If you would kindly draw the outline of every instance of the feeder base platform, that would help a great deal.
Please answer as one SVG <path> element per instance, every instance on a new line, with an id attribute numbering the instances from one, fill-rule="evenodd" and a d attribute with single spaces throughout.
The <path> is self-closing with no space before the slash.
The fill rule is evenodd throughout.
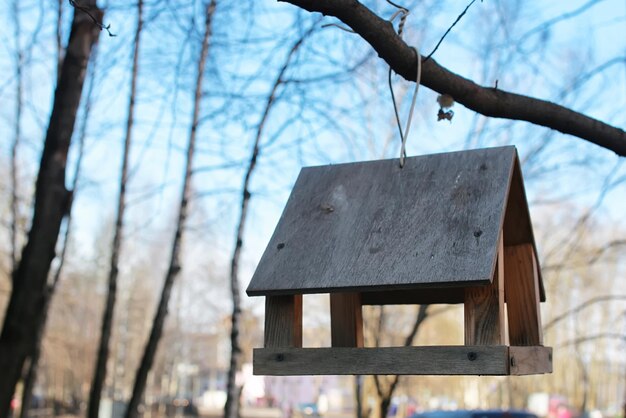
<path id="1" fill-rule="evenodd" d="M 329 348 L 290 348 L 286 347 L 254 349 L 253 365 L 254 375 L 435 375 L 523 375 L 552 373 L 552 348 L 541 346 L 499 346 L 439 346 L 360 348 L 335 347 Z"/>

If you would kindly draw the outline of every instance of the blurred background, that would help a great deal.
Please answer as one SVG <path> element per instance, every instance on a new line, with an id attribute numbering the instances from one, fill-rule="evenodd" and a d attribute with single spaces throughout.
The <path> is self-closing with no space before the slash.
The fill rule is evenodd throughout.
<path id="1" fill-rule="evenodd" d="M 52 293 L 37 360 L 26 363 L 12 403 L 13 414 L 36 417 L 87 415 L 111 273 L 117 273 L 117 288 L 98 416 L 121 417 L 131 396 L 166 278 L 173 279 L 168 312 L 138 410 L 143 417 L 223 416 L 228 393 L 240 393 L 237 414 L 247 418 L 311 417 L 402 418 L 433 410 L 527 410 L 541 417 L 623 417 L 626 400 L 626 171 L 625 159 L 583 140 L 524 122 L 487 118 L 456 104 L 452 119 L 438 121 L 437 93 L 421 87 L 406 150 L 411 155 L 514 144 L 519 152 L 548 299 L 542 307 L 544 344 L 555 348 L 553 374 L 523 377 L 401 377 L 387 376 L 265 377 L 252 375 L 252 348 L 263 346 L 263 299 L 247 297 L 244 291 L 279 218 L 300 168 L 306 166 L 399 157 L 400 142 L 387 80 L 388 67 L 362 38 L 330 24 L 339 22 L 281 2 L 265 0 L 157 0 L 133 1 L 100 0 L 104 27 L 90 55 L 68 156 L 66 186 L 74 191 L 71 216 L 65 216 L 47 284 Z M 626 2 L 617 0 L 559 2 L 498 0 L 473 3 L 433 56 L 441 65 L 482 85 L 549 100 L 622 128 L 626 125 Z M 0 230 L 0 322 L 4 317 L 13 287 L 10 277 L 17 266 L 31 226 L 36 180 L 58 80 L 77 6 L 100 16 L 84 2 L 57 0 L 7 0 L 0 4 Z M 463 314 L 460 306 L 364 307 L 366 346 L 463 344 Z M 469 3 L 456 0 L 413 0 L 401 4 L 410 10 L 403 38 L 426 56 Z M 309 295 L 304 297 L 304 347 L 330 346 L 328 295 Z M 407 116 L 414 84 L 392 77 L 403 121 Z M 363 3 L 387 20 L 397 9 L 383 0 Z M 186 183 L 187 218 L 181 220 L 181 189 Z M 123 218 L 120 223 L 119 198 L 122 183 L 125 190 Z M 232 319 L 239 331 L 233 353 Z M 29 363 L 37 375 L 26 385 Z M 189 135 L 196 136 L 190 161 Z M 177 229 L 181 246 L 172 245 Z M 126 172 L 120 175 L 125 154 Z"/>

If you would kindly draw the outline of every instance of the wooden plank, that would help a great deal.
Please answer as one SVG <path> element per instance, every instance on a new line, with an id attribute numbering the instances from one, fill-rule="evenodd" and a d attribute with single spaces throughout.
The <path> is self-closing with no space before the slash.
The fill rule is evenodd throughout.
<path id="1" fill-rule="evenodd" d="M 332 347 L 363 347 L 363 327 L 362 314 L 361 295 L 358 293 L 335 293 L 330 295 L 331 338 Z"/>
<path id="2" fill-rule="evenodd" d="M 389 305 L 442 304 L 455 304 L 464 302 L 464 289 L 461 287 L 446 287 L 444 288 L 434 288 L 395 290 L 371 292 L 365 292 L 361 293 L 362 305 Z"/>
<path id="3" fill-rule="evenodd" d="M 537 346 L 543 344 L 541 326 L 539 286 L 536 261 L 532 244 L 522 244 L 514 246 L 505 247 L 505 297 L 507 305 L 509 334 L 510 344 L 516 346 Z"/>
<path id="4" fill-rule="evenodd" d="M 506 210 L 503 230 L 505 239 L 504 247 L 525 244 L 530 244 L 536 249 L 529 210 L 523 182 L 523 178 L 518 158 L 516 157 L 511 178 L 511 182 L 506 206 Z M 538 275 L 540 291 L 540 300 L 545 302 L 545 292 L 541 275 L 539 264 L 537 264 Z"/>
<path id="5" fill-rule="evenodd" d="M 464 312 L 465 322 L 464 326 L 465 334 L 465 345 L 502 345 L 506 344 L 506 336 L 504 316 L 504 264 L 503 241 L 502 236 L 498 244 L 498 255 L 497 262 L 492 283 L 486 286 L 476 287 L 469 287 L 465 289 L 465 299 Z"/>
<path id="6" fill-rule="evenodd" d="M 302 347 L 302 295 L 287 295 L 283 296 L 270 296 L 266 297 L 265 312 L 265 321 L 264 344 L 265 348 L 276 347 Z"/>
<path id="7" fill-rule="evenodd" d="M 249 295 L 375 291 L 427 287 L 444 287 L 486 284 L 491 282 L 500 232 L 502 228 L 510 178 L 516 156 L 515 147 L 501 147 L 407 158 L 404 168 L 399 168 L 398 159 L 305 168 L 301 171 L 281 218 L 247 290 Z"/>
<path id="8" fill-rule="evenodd" d="M 552 347 L 534 346 L 526 346 L 522 347 L 511 346 L 509 348 L 510 364 L 510 375 L 526 375 L 533 374 L 552 373 Z"/>
<path id="9" fill-rule="evenodd" d="M 507 346 L 424 346 L 418 347 L 352 348 L 343 347 L 331 348 L 289 348 L 255 349 L 253 355 L 253 370 L 255 375 L 348 375 L 355 374 L 368 375 L 381 374 L 414 375 L 507 375 L 509 371 L 509 352 Z"/>

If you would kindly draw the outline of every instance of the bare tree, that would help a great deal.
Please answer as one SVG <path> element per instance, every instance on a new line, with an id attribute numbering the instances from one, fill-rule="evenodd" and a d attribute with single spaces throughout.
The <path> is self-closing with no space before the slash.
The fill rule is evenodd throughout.
<path id="1" fill-rule="evenodd" d="M 11 223 L 10 227 L 11 253 L 11 270 L 16 271 L 18 260 L 18 235 L 19 213 L 18 209 L 19 205 L 18 192 L 18 170 L 17 153 L 21 138 L 21 125 L 23 102 L 23 54 L 20 41 L 21 31 L 20 19 L 18 7 L 20 1 L 14 0 L 12 6 L 13 6 L 14 34 L 16 51 L 15 76 L 16 89 L 14 135 L 14 139 L 11 148 L 11 169 L 10 173 L 11 179 Z"/>
<path id="2" fill-rule="evenodd" d="M 117 211 L 112 244 L 108 280 L 107 294 L 101 327 L 100 342 L 91 387 L 87 417 L 92 418 L 98 418 L 101 395 L 107 371 L 107 364 L 109 356 L 109 349 L 117 291 L 117 280 L 119 268 L 119 263 L 126 205 L 126 193 L 128 178 L 128 169 L 133 127 L 139 63 L 139 54 L 140 40 L 143 23 L 143 0 L 138 0 L 137 7 L 137 22 L 133 47 L 133 53 L 131 73 L 131 80 L 122 163 L 120 178 Z"/>
<path id="3" fill-rule="evenodd" d="M 239 300 L 239 289 L 246 249 L 257 231 L 253 231 L 255 201 L 279 205 L 295 171 L 301 165 L 360 159 L 368 152 L 371 159 L 383 145 L 381 138 L 397 139 L 388 122 L 393 116 L 388 102 L 387 67 L 385 61 L 374 58 L 382 42 L 376 44 L 378 49 L 366 48 L 359 37 L 334 29 L 316 32 L 315 40 L 305 42 L 289 64 L 289 68 L 281 78 L 279 74 L 287 53 L 304 31 L 301 22 L 315 19 L 297 8 L 276 7 L 261 2 L 249 8 L 240 3 L 220 6 L 210 41 L 213 60 L 209 60 L 204 71 L 206 79 L 214 74 L 220 81 L 203 93 L 202 106 L 207 108 L 205 119 L 210 121 L 215 140 L 196 146 L 194 174 L 203 171 L 201 165 L 208 164 L 205 171 L 216 170 L 218 174 L 205 180 L 219 179 L 221 189 L 207 192 L 208 199 L 199 203 L 200 208 L 193 206 L 194 198 L 190 197 L 189 217 L 183 230 L 185 243 L 176 266 L 183 264 L 191 279 L 197 275 L 199 282 L 206 279 L 200 271 L 190 269 L 196 262 L 198 253 L 206 254 L 206 249 L 199 251 L 196 238 L 190 235 L 195 222 L 191 215 L 198 209 L 207 209 L 207 218 L 200 221 L 202 227 L 214 217 L 233 219 L 231 256 L 229 276 L 224 277 L 221 288 L 203 287 L 205 297 L 218 304 L 221 311 L 231 313 L 230 298 L 216 298 L 214 292 L 229 292 L 233 299 L 231 330 L 220 330 L 220 336 L 230 331 L 232 348 L 228 389 L 229 399 L 227 415 L 238 415 L 240 388 L 235 385 L 234 376 L 241 363 L 249 358 L 245 340 L 250 334 L 245 327 L 245 300 Z M 494 104 L 502 104 L 501 111 L 507 110 L 508 99 L 517 99 L 497 88 L 484 88 L 477 85 L 492 86 L 495 79 L 500 77 L 500 87 L 515 85 L 521 90 L 530 87 L 539 89 L 556 103 L 581 111 L 589 112 L 619 121 L 618 107 L 623 101 L 623 97 L 612 93 L 613 102 L 596 107 L 597 101 L 608 101 L 609 90 L 601 87 L 614 84 L 623 59 L 615 57 L 592 69 L 585 67 L 584 63 L 593 64 L 595 56 L 590 56 L 585 62 L 582 56 L 592 52 L 593 46 L 578 45 L 573 52 L 563 48 L 559 54 L 571 54 L 574 58 L 568 72 L 555 75 L 556 69 L 541 67 L 542 61 L 553 64 L 547 60 L 554 51 L 549 36 L 544 40 L 542 35 L 546 25 L 541 24 L 527 33 L 523 29 L 526 22 L 521 20 L 513 25 L 514 6 L 507 3 L 488 3 L 475 2 L 471 14 L 464 18 L 465 30 L 472 31 L 474 27 L 482 27 L 482 35 L 468 49 L 467 38 L 473 38 L 474 32 L 468 32 L 466 36 L 447 37 L 440 50 L 453 47 L 476 58 L 474 65 L 462 71 L 477 74 L 473 84 L 441 69 L 434 63 L 433 58 L 440 60 L 437 54 L 423 60 L 424 70 L 423 82 L 445 92 L 450 85 L 453 97 L 461 103 L 465 97 L 484 95 Z M 180 128 L 186 131 L 189 117 L 181 118 L 177 110 L 192 104 L 192 97 L 179 98 L 180 85 L 170 89 L 169 79 L 175 73 L 177 83 L 195 83 L 197 64 L 185 65 L 188 56 L 193 54 L 195 62 L 202 35 L 202 26 L 205 17 L 195 3 L 158 1 L 153 4 L 144 3 L 146 22 L 154 20 L 154 24 L 146 24 L 142 35 L 141 56 L 151 62 L 150 66 L 142 67 L 138 77 L 139 86 L 149 86 L 150 104 L 143 120 L 135 117 L 134 137 L 151 122 L 147 118 L 158 119 L 145 136 L 147 140 L 136 149 L 139 160 L 147 162 L 153 170 L 128 174 L 138 189 L 134 197 L 129 183 L 127 206 L 119 241 L 124 242 L 119 265 L 132 264 L 139 258 L 167 262 L 159 251 L 156 257 L 150 242 L 154 227 L 159 230 L 159 242 L 163 242 L 160 234 L 165 222 L 158 211 L 168 204 L 168 185 L 178 181 L 162 160 L 150 161 L 153 156 L 163 157 L 162 143 L 169 140 L 169 153 L 184 152 L 185 144 L 178 144 Z M 98 283 L 109 271 L 109 263 L 113 255 L 109 254 L 114 228 L 108 224 L 105 236 L 96 237 L 95 241 L 100 251 L 91 265 L 101 268 L 85 268 L 85 260 L 72 259 L 55 294 L 50 310 L 50 318 L 42 349 L 38 383 L 48 396 L 60 400 L 68 394 L 77 394 L 81 400 L 88 395 L 98 340 L 98 333 L 102 315 L 100 291 L 106 292 Z M 445 133 L 449 123 L 443 122 L 435 129 L 431 129 L 435 123 L 432 113 L 425 114 L 433 107 L 432 92 L 426 91 L 417 98 L 426 112 L 417 112 L 416 117 L 421 119 L 417 124 L 420 140 L 410 143 L 414 153 L 427 150 L 448 150 L 459 145 L 472 146 L 489 146 L 518 141 L 521 157 L 526 163 L 524 169 L 525 179 L 529 180 L 528 172 L 532 173 L 533 184 L 527 181 L 530 198 L 536 202 L 551 201 L 560 207 L 554 212 L 563 213 L 563 196 L 572 191 L 571 180 L 563 184 L 558 195 L 551 193 L 535 193 L 555 184 L 555 177 L 564 175 L 546 161 L 555 157 L 561 167 L 566 164 L 570 169 L 576 164 L 585 164 L 589 172 L 600 161 L 612 162 L 619 159 L 604 150 L 595 150 L 582 140 L 562 141 L 558 132 L 532 125 L 499 120 L 473 112 L 458 112 L 453 124 L 454 134 Z M 610 281 L 619 276 L 608 270 L 598 270 L 607 260 L 619 257 L 618 248 L 625 248 L 620 234 L 611 235 L 612 243 L 579 248 L 583 239 L 600 233 L 586 220 L 585 227 L 568 234 L 562 224 L 555 224 L 549 233 L 561 236 L 561 231 L 565 235 L 556 257 L 551 257 L 542 264 L 546 286 L 551 287 L 551 282 L 568 281 L 572 288 L 567 297 L 551 298 L 545 307 L 549 344 L 574 338 L 572 323 L 581 320 L 580 338 L 594 338 L 588 331 L 596 325 L 592 319 L 600 308 L 616 310 L 615 306 L 623 301 L 623 295 L 608 295 L 606 289 L 614 288 Z M 29 76 L 35 68 L 43 68 L 51 74 L 49 82 L 54 83 L 55 51 L 62 60 L 61 38 L 66 31 L 57 30 L 56 49 L 53 30 L 49 30 L 50 39 L 41 50 L 50 61 L 35 56 L 31 66 L 29 50 L 30 45 L 25 36 L 34 12 L 22 7 L 22 42 L 21 47 L 24 52 L 23 71 L 23 109 L 21 139 L 14 165 L 18 170 L 9 171 L 15 123 L 13 116 L 17 105 L 13 99 L 18 86 L 15 76 L 14 51 L 3 62 L 11 65 L 11 77 L 0 85 L 0 93 L 8 93 L 10 103 L 5 110 L 7 140 L 6 177 L 1 189 L 6 190 L 6 209 L 2 223 L 7 226 L 4 250 L 11 255 L 11 174 L 17 174 L 19 206 L 21 220 L 20 229 L 24 228 L 26 194 L 23 190 L 30 168 L 29 153 L 36 148 L 27 142 L 33 131 L 30 122 L 34 119 L 40 120 L 43 130 L 46 117 L 40 117 L 40 103 L 27 102 L 40 85 L 30 86 Z M 156 262 L 147 268 L 132 270 L 133 287 L 126 291 L 122 273 L 118 279 L 115 315 L 116 330 L 111 333 L 109 367 L 114 357 L 116 374 L 111 377 L 112 384 L 104 383 L 105 393 L 126 394 L 133 384 L 132 379 L 143 350 L 153 313 L 145 308 L 155 302 L 156 295 L 151 283 Z M 177 329 L 176 324 L 165 324 L 154 361 L 145 385 L 145 402 L 150 402 L 150 394 L 175 394 L 178 377 L 176 364 L 183 359 L 193 362 L 186 354 L 189 329 L 193 327 L 203 333 L 210 332 L 204 324 L 214 324 L 213 312 L 188 309 L 186 302 L 192 300 L 192 291 L 185 294 L 180 323 L 184 329 Z M 95 102 L 97 110 L 92 113 L 93 129 L 101 128 L 100 137 L 110 137 L 114 131 L 120 139 L 124 134 L 124 120 L 119 119 L 119 109 L 112 109 L 111 104 L 127 103 L 126 91 L 114 90 L 122 77 L 131 76 L 130 65 L 120 67 L 120 62 L 130 57 L 133 40 L 132 35 L 127 37 L 120 36 L 110 49 L 104 49 L 101 63 L 109 63 L 115 70 L 96 84 L 108 94 Z M 604 348 L 613 349 L 616 339 L 606 338 L 576 346 L 580 352 L 576 358 L 572 344 L 555 359 L 555 365 L 571 363 L 571 374 L 582 374 L 586 367 L 589 386 L 588 403 L 589 410 L 602 403 L 596 392 L 615 384 L 618 374 L 610 368 L 616 364 L 609 355 L 604 365 L 609 369 L 596 368 Z M 421 377 L 418 385 L 413 385 L 414 380 L 402 377 L 395 383 L 393 377 L 379 377 L 379 392 L 372 377 L 362 377 L 362 388 L 355 387 L 363 402 L 372 398 L 377 400 L 371 417 L 381 414 L 381 406 L 399 393 L 419 396 L 426 386 L 435 394 L 445 388 L 435 379 Z M 418 38 L 422 44 L 440 39 L 433 34 L 433 30 L 441 20 L 437 14 L 447 9 L 438 2 L 413 2 L 415 9 L 406 25 L 412 29 L 404 36 L 411 44 Z M 118 181 L 119 171 L 110 167 L 100 167 L 90 172 L 89 164 L 101 159 L 103 149 L 95 147 L 86 154 L 86 172 L 80 183 L 97 187 L 102 199 L 109 191 L 109 187 Z M 411 311 L 411 316 L 403 316 L 403 334 L 386 329 L 381 340 L 394 339 L 394 345 L 401 345 L 415 320 L 417 311 Z M 604 292 L 589 293 L 600 286 L 565 278 L 570 270 L 582 277 L 585 269 L 593 271 L 597 280 L 606 275 Z M 520 406 L 530 389 L 518 381 L 509 385 L 511 402 Z M 398 52 L 397 61 L 411 66 L 411 51 L 396 39 L 385 47 Z M 48 2 L 39 1 L 40 5 L 47 4 L 53 13 L 46 14 L 51 29 L 64 6 L 63 0 Z M 352 1 L 353 11 L 344 10 L 342 16 L 350 14 L 355 29 L 360 18 L 370 19 L 358 2 Z M 34 380 L 30 376 L 39 354 L 31 354 L 31 360 L 25 362 L 22 373 L 29 372 L 24 379 L 26 389 Z M 578 405 L 581 398 L 581 384 L 564 387 L 564 392 Z M 542 380 L 541 388 L 565 384 L 565 373 Z M 342 7 L 347 0 L 308 2 L 316 7 Z M 430 319 L 419 329 L 420 338 L 433 335 Z M 137 3 L 128 6 L 111 8 L 110 13 L 133 13 Z M 89 230 L 82 229 L 76 237 L 88 255 L 90 251 L 84 241 Z M 188 31 L 187 19 L 182 15 L 197 19 L 198 31 Z M 264 23 L 274 18 L 275 11 L 282 19 L 281 24 L 266 28 Z M 93 194 L 80 201 L 86 205 L 98 205 L 98 196 Z M 446 136 L 445 142 L 421 140 L 431 134 Z M 580 96 L 570 89 L 588 81 L 592 79 Z M 498 385 L 501 401 L 507 399 L 505 380 Z M 385 2 L 360 1 L 384 11 Z M 76 209 L 75 218 L 77 230 L 85 218 Z M 465 141 L 457 138 L 458 128 L 466 128 L 467 136 Z M 162 170 L 164 178 L 161 184 L 156 184 L 154 173 Z M 577 310 L 581 312 L 571 314 L 564 320 L 557 320 L 559 314 Z M 545 240 L 538 240 L 542 243 L 544 259 L 553 245 L 544 245 Z M 461 394 L 461 385 L 455 380 L 449 388 Z M 133 209 L 139 199 L 141 207 L 138 218 L 134 217 Z M 412 90 L 411 84 L 398 80 L 400 89 Z M 576 197 L 572 197 L 575 203 L 572 212 L 583 211 Z M 25 241 L 23 232 L 18 230 L 18 249 Z M 235 214 L 230 204 L 231 193 L 236 193 Z M 208 351 L 214 350 L 215 340 L 205 340 Z M 204 242 L 213 247 L 217 243 L 206 239 L 206 231 L 202 228 Z M 553 289 L 564 289 L 564 285 L 548 289 L 549 294 L 562 294 Z M 610 369 L 609 378 L 602 381 L 598 376 Z M 258 64 L 259 70 L 250 76 L 251 64 Z M 582 308 L 583 296 L 594 304 Z M 372 30 L 370 37 L 378 43 L 378 32 Z M 601 166 L 593 180 L 600 178 L 605 170 Z M 590 180 L 583 186 L 589 191 L 595 186 Z M 48 275 L 48 286 L 54 281 L 55 271 Z M 251 16 L 244 24 L 234 17 Z M 472 117 L 474 122 L 465 127 L 459 125 Z M 11 15 L 12 0 L 6 6 L 7 16 Z M 165 347 L 177 353 L 175 358 L 164 351 Z M 498 395 L 493 394 L 488 397 L 488 402 L 495 402 Z M 245 146 L 241 141 L 242 132 L 249 140 Z M 381 28 L 376 25 L 367 26 L 361 21 L 361 28 Z M 361 59 L 367 60 L 367 65 L 357 68 Z M 255 217 L 257 221 L 264 222 L 266 214 Z M 236 22 L 240 24 L 223 26 L 220 22 Z M 444 318 L 450 325 L 459 318 Z M 392 149 L 387 149 L 382 157 L 390 157 Z M 575 249 L 579 257 L 566 256 Z M 623 165 L 614 180 L 624 174 Z M 252 20 L 261 13 L 268 13 L 263 18 Z M 387 20 L 373 21 L 389 26 Z M 231 169 L 242 170 L 236 175 L 232 175 Z M 102 218 L 101 213 L 92 213 L 92 217 Z M 177 287 L 180 277 L 171 279 Z M 153 216 L 140 216 L 153 210 Z M 429 307 L 428 316 L 433 317 L 433 309 Z M 605 335 L 609 330 L 603 327 L 600 332 Z M 592 5 L 591 1 L 585 0 L 585 7 Z M 86 0 L 79 0 L 76 4 L 84 5 Z M 540 233 L 546 228 L 536 228 L 536 233 Z M 62 261 L 64 256 L 60 255 L 54 261 Z M 13 34 L 9 33 L 4 36 L 12 40 Z M 4 303 L 4 295 L 0 294 L 0 303 Z M 533 219 L 542 222 L 540 214 Z M 34 43 L 36 52 L 41 43 Z M 13 32 L 14 26 L 8 25 L 8 30 Z M 386 308 L 388 318 L 392 308 Z M 225 367 L 216 363 L 210 367 Z M 113 374 L 110 366 L 106 374 Z M 402 113 L 408 107 L 400 106 Z M 220 327 L 228 321 L 219 321 Z M 183 143 L 189 139 L 182 135 Z M 202 118 L 195 125 L 202 125 Z M 63 251 L 57 244 L 57 252 Z M 170 304 L 170 316 L 174 307 Z M 491 382 L 488 377 L 482 382 Z M 29 403 L 24 396 L 24 405 Z"/>
<path id="4" fill-rule="evenodd" d="M 235 246 L 231 260 L 230 277 L 230 286 L 233 305 L 231 320 L 231 356 L 227 384 L 227 397 L 224 412 L 224 418 L 239 418 L 239 400 L 240 390 L 236 387 L 235 378 L 241 364 L 241 356 L 242 352 L 239 342 L 239 325 L 241 313 L 241 308 L 239 278 L 239 266 L 243 242 L 244 230 L 248 212 L 248 208 L 251 195 L 250 188 L 250 181 L 256 165 L 261 150 L 260 143 L 264 129 L 272 108 L 277 98 L 277 91 L 284 82 L 284 77 L 293 57 L 307 37 L 311 35 L 316 27 L 315 23 L 292 45 L 267 97 L 261 118 L 257 126 L 252 151 L 244 177 L 242 192 L 240 214 L 236 233 Z"/>
<path id="5" fill-rule="evenodd" d="M 391 403 L 391 400 L 400 380 L 400 375 L 395 375 L 390 378 L 386 378 L 382 376 L 375 375 L 373 376 L 378 397 L 379 402 L 378 406 L 379 410 L 379 418 L 386 418 Z M 410 346 L 412 345 L 422 323 L 426 320 L 429 315 L 428 311 L 429 305 L 420 305 L 413 325 L 410 331 L 404 341 L 404 346 Z M 381 319 L 384 314 L 383 308 L 381 305 L 380 312 Z M 378 321 L 380 326 L 382 324 L 382 320 Z M 382 332 L 381 328 L 378 333 Z"/>
<path id="6" fill-rule="evenodd" d="M 339 19 L 367 41 L 394 71 L 408 80 L 415 81 L 417 63 L 420 58 L 422 67 L 421 84 L 441 94 L 448 94 L 457 102 L 485 116 L 525 121 L 579 137 L 616 153 L 621 156 L 626 156 L 626 131 L 607 124 L 557 104 L 542 100 L 504 91 L 496 87 L 492 88 L 483 87 L 448 70 L 437 63 L 430 55 L 425 58 L 418 57 L 415 50 L 405 43 L 388 21 L 381 18 L 360 2 L 356 0 L 282 0 L 312 12 L 319 12 L 327 16 L 333 16 Z"/>
<path id="7" fill-rule="evenodd" d="M 57 0 L 57 14 L 55 36 L 56 57 L 57 63 L 56 69 L 57 71 L 57 83 L 60 76 L 62 66 L 63 58 L 62 32 L 63 26 L 62 24 L 63 20 L 63 0 Z"/>
<path id="8" fill-rule="evenodd" d="M 27 418 L 29 412 L 34 386 L 37 379 L 39 363 L 42 347 L 41 347 L 49 316 L 50 307 L 53 296 L 58 288 L 65 264 L 69 242 L 73 227 L 71 207 L 65 219 L 65 228 L 63 234 L 62 246 L 58 258 L 58 263 L 47 285 L 42 306 L 42 317 L 38 325 L 36 341 L 28 360 L 28 365 L 24 374 L 23 380 L 22 399 L 20 413 L 20 418 Z M 97 44 L 93 49 L 90 59 L 90 72 L 88 76 L 89 81 L 78 139 L 78 154 L 74 170 L 71 188 L 75 199 L 81 172 L 88 121 L 90 116 L 95 77 L 95 64 L 97 56 Z"/>
<path id="9" fill-rule="evenodd" d="M 200 55 L 198 61 L 192 120 L 187 149 L 184 177 L 175 234 L 172 244 L 170 261 L 148 341 L 136 375 L 132 393 L 125 415 L 126 418 L 133 418 L 137 417 L 139 405 L 145 391 L 148 373 L 152 366 L 167 314 L 169 301 L 173 285 L 176 278 L 180 273 L 181 268 L 180 257 L 184 228 L 188 213 L 191 190 L 191 182 L 194 152 L 196 147 L 196 140 L 205 67 L 209 49 L 209 41 L 211 37 L 213 17 L 216 9 L 216 0 L 212 0 L 206 5 L 205 14 L 205 24 Z"/>
<path id="10" fill-rule="evenodd" d="M 65 188 L 65 176 L 66 160 L 79 104 L 87 65 L 92 48 L 99 35 L 100 29 L 85 12 L 75 10 L 67 51 L 56 90 L 36 184 L 34 212 L 28 239 L 17 268 L 13 273 L 13 287 L 0 338 L 0 369 L 4 371 L 0 377 L 0 416 L 7 416 L 16 384 L 20 378 L 25 360 L 32 351 L 37 337 L 37 327 L 42 315 L 41 302 L 45 294 L 50 265 L 55 255 L 55 248 L 61 224 L 71 205 L 71 193 Z M 91 16 L 101 20 L 102 14 L 92 0 L 84 4 L 90 8 Z"/>

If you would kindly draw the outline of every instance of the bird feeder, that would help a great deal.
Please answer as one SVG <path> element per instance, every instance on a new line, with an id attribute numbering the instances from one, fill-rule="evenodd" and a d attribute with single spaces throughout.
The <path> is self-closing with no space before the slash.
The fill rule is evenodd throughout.
<path id="1" fill-rule="evenodd" d="M 264 348 L 254 349 L 253 373 L 263 375 L 334 375 L 357 374 L 446 375 L 520 375 L 552 372 L 552 348 L 543 346 L 539 304 L 545 297 L 519 161 L 515 146 L 408 157 L 402 169 L 396 159 L 303 168 L 276 228 L 247 290 L 248 296 L 265 296 L 265 321 Z M 464 346 L 363 347 L 362 305 L 417 304 L 441 304 L 464 304 Z M 331 347 L 302 349 L 302 294 L 330 293 Z"/>

